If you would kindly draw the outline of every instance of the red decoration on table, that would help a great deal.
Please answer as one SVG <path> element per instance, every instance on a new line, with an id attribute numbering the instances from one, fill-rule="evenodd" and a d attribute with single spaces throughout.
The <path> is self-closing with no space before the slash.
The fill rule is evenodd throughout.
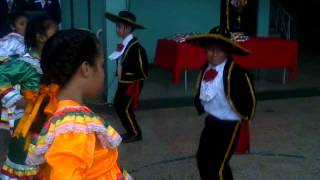
<path id="1" fill-rule="evenodd" d="M 166 40 L 159 40 L 157 46 L 156 54 L 155 59 L 155 65 L 171 72 L 173 77 L 173 83 L 179 83 L 180 75 L 185 69 L 189 70 L 194 69 L 200 69 L 207 61 L 206 55 L 205 51 L 201 48 L 193 45 L 194 44 L 182 43 L 178 43 L 174 41 Z"/>

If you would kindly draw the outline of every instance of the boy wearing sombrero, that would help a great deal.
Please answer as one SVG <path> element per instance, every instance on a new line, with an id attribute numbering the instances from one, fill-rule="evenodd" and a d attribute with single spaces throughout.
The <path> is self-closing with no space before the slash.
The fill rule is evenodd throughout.
<path id="1" fill-rule="evenodd" d="M 198 84 L 198 90 L 195 99 L 195 105 L 199 114 L 206 113 L 208 114 L 205 120 L 205 126 L 201 135 L 197 156 L 197 161 L 200 174 L 202 180 L 211 180 L 215 179 L 232 180 L 232 172 L 229 165 L 229 161 L 235 149 L 239 139 L 239 132 L 242 121 L 249 121 L 254 117 L 256 103 L 255 92 L 250 78 L 246 70 L 232 61 L 232 54 L 243 55 L 249 54 L 249 51 L 241 47 L 229 39 L 229 35 L 227 31 L 218 27 L 211 30 L 209 34 L 199 34 L 190 37 L 186 40 L 204 48 L 207 53 L 208 62 L 203 68 L 200 74 Z"/>
<path id="2" fill-rule="evenodd" d="M 141 130 L 136 120 L 134 112 L 134 108 L 137 108 L 138 101 L 139 95 L 142 89 L 144 80 L 148 78 L 148 63 L 147 56 L 145 50 L 141 45 L 136 37 L 132 34 L 134 30 L 139 29 L 145 29 L 142 25 L 137 24 L 135 15 L 128 11 L 120 11 L 118 15 L 115 15 L 110 13 L 106 13 L 106 17 L 113 22 L 116 23 L 116 29 L 117 35 L 123 40 L 119 45 L 118 43 L 116 50 L 108 58 L 112 60 L 117 60 L 117 73 L 119 81 L 118 86 L 114 100 L 114 106 L 117 113 L 127 133 L 122 135 L 123 141 L 125 143 L 131 142 L 138 141 L 142 139 L 142 135 Z"/>

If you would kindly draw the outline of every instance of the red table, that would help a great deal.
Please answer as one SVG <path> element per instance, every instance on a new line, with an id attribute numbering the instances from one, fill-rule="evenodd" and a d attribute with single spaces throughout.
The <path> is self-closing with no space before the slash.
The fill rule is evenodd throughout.
<path id="1" fill-rule="evenodd" d="M 251 38 L 250 40 L 243 42 L 239 42 L 239 44 L 253 52 L 248 56 L 243 57 L 239 56 L 234 56 L 234 61 L 239 64 L 246 68 L 250 69 L 257 68 L 278 68 L 287 69 L 289 72 L 289 79 L 291 80 L 295 78 L 297 73 L 298 57 L 298 45 L 296 41 L 291 40 L 287 40 L 276 38 Z M 155 59 L 155 65 L 164 69 L 169 70 L 172 74 L 174 84 L 179 82 L 181 73 L 185 70 L 198 69 L 206 63 L 206 58 L 205 51 L 201 48 L 200 48 L 188 43 L 176 43 L 178 42 L 162 39 L 158 41 Z"/>

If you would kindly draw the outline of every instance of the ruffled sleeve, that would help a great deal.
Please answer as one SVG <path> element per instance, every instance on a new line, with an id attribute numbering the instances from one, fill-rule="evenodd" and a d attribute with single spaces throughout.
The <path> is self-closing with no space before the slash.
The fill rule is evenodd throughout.
<path id="1" fill-rule="evenodd" d="M 28 155 L 26 163 L 30 165 L 43 165 L 47 168 L 42 168 L 41 175 L 47 179 L 66 179 L 75 180 L 87 178 L 95 179 L 97 177 L 103 176 L 113 180 L 118 178 L 130 179 L 130 176 L 126 173 L 121 172 L 116 162 L 118 155 L 117 147 L 121 142 L 121 136 L 110 126 L 88 108 L 83 106 L 76 106 L 68 101 L 59 102 L 59 105 L 63 108 L 58 108 L 57 112 L 47 121 L 38 137 L 33 141 L 29 148 Z"/>
<path id="2" fill-rule="evenodd" d="M 114 149 L 118 147 L 122 140 L 121 137 L 110 125 L 104 124 L 100 117 L 96 115 L 87 107 L 80 106 L 78 107 L 68 107 L 55 113 L 51 119 L 46 123 L 41 132 L 39 137 L 35 141 L 35 145 L 31 145 L 29 151 L 27 161 L 28 165 L 39 165 L 45 162 L 44 154 L 50 149 L 53 143 L 57 141 L 57 139 L 69 134 L 73 135 L 78 134 L 88 135 L 95 134 L 95 142 L 97 139 L 103 148 L 107 148 Z M 79 145 L 81 142 L 86 145 L 85 141 L 78 141 Z"/>
<path id="3" fill-rule="evenodd" d="M 17 54 L 19 55 L 23 55 L 25 52 L 24 38 L 20 35 L 16 33 L 11 33 L 5 37 L 1 39 L 0 40 L 0 56 L 8 56 Z"/>
<path id="4" fill-rule="evenodd" d="M 0 65 L 0 98 L 4 107 L 8 108 L 14 105 L 18 101 L 22 98 L 21 93 L 12 87 L 20 83 L 22 90 L 31 90 L 36 91 L 38 88 L 40 77 L 36 70 L 30 65 L 24 62 L 16 60 L 10 60 Z"/>

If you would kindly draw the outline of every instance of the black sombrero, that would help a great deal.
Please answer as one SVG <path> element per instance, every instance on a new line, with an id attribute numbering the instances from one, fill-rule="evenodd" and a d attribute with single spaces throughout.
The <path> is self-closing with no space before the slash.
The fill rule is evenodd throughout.
<path id="1" fill-rule="evenodd" d="M 200 33 L 187 37 L 185 41 L 190 42 L 198 46 L 205 47 L 206 47 L 213 44 L 217 44 L 221 45 L 225 47 L 233 54 L 242 55 L 242 56 L 249 55 L 250 51 L 246 48 L 242 47 L 238 44 L 230 39 L 230 33 L 224 29 L 220 28 L 221 27 L 217 27 L 212 29 L 209 33 Z"/>
<path id="2" fill-rule="evenodd" d="M 111 21 L 115 23 L 121 22 L 126 23 L 130 25 L 136 29 L 145 29 L 145 27 L 141 25 L 136 23 L 136 18 L 134 14 L 128 11 L 120 11 L 117 15 L 107 12 L 105 14 L 106 18 L 107 18 Z"/>

